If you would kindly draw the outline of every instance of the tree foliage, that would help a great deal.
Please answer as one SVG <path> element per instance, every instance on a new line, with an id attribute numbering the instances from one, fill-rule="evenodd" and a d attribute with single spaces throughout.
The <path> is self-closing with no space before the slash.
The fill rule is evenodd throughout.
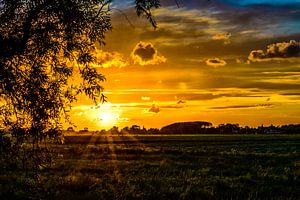
<path id="1" fill-rule="evenodd" d="M 104 45 L 105 33 L 112 29 L 111 18 L 111 0 L 0 0 L 0 131 L 1 153 L 5 146 L 18 150 L 22 145 L 30 143 L 32 149 L 39 150 L 41 141 L 47 138 L 56 138 L 60 133 L 63 121 L 62 119 L 68 119 L 68 113 L 79 94 L 84 94 L 91 98 L 95 104 L 105 100 L 102 83 L 106 78 L 90 65 L 95 59 L 92 54 L 96 44 Z M 135 0 L 137 15 L 146 17 L 154 27 L 157 27 L 151 13 L 151 9 L 159 7 L 159 0 Z M 82 81 L 76 83 L 69 81 L 78 72 Z"/>

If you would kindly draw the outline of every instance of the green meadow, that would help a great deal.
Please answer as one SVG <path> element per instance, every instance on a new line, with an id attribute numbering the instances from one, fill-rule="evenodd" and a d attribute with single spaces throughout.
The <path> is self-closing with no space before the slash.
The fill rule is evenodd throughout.
<path id="1" fill-rule="evenodd" d="M 109 136 L 105 137 L 91 136 L 67 136 L 65 144 L 51 146 L 52 152 L 52 165 L 43 169 L 37 181 L 25 176 L 24 171 L 15 169 L 1 169 L 0 184 L 0 199 L 138 199 L 254 199 L 299 199 L 300 173 L 300 136 L 266 136 L 262 135 L 239 136 L 235 135 L 219 136 L 204 136 L 119 136 Z"/>

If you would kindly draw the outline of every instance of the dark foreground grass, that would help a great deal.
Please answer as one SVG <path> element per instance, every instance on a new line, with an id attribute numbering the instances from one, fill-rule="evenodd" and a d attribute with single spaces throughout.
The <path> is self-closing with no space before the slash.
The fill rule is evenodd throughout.
<path id="1" fill-rule="evenodd" d="M 78 143 L 79 138 L 74 139 L 75 144 L 69 139 L 69 144 L 54 146 L 56 158 L 51 168 L 45 169 L 37 182 L 29 178 L 25 178 L 22 171 L 7 170 L 1 172 L 0 181 L 0 199 L 130 199 L 279 199 L 300 199 L 299 189 L 300 185 L 300 156 L 299 152 L 300 142 L 299 138 L 287 137 L 273 139 L 241 139 L 234 137 L 224 139 L 206 140 L 202 138 L 190 140 L 184 138 L 173 140 L 154 141 L 150 138 L 136 139 L 132 138 L 124 140 L 120 139 L 116 142 L 112 142 L 113 138 L 107 137 L 106 141 L 95 144 L 95 138 L 87 141 Z"/>

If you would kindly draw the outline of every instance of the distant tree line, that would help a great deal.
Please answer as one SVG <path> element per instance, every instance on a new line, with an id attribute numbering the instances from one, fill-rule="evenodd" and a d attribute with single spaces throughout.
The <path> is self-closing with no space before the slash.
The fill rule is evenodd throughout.
<path id="1" fill-rule="evenodd" d="M 221 124 L 217 126 L 213 126 L 212 123 L 203 121 L 198 121 L 194 122 L 183 122 L 175 123 L 165 126 L 160 129 L 155 128 L 151 128 L 147 129 L 143 127 L 137 125 L 133 125 L 130 127 L 125 127 L 119 130 L 119 127 L 115 126 L 108 130 L 104 130 L 93 132 L 100 135 L 110 134 L 113 135 L 124 135 L 128 134 L 139 135 L 144 135 L 148 134 L 152 135 L 175 134 L 183 134 L 181 135 L 188 134 L 300 134 L 300 124 L 294 124 L 275 126 L 274 125 L 253 127 L 245 126 L 243 127 L 238 124 L 233 124 L 229 123 L 225 124 Z M 77 133 L 85 133 L 89 132 L 87 127 Z M 71 127 L 66 130 L 75 132 L 73 128 Z"/>

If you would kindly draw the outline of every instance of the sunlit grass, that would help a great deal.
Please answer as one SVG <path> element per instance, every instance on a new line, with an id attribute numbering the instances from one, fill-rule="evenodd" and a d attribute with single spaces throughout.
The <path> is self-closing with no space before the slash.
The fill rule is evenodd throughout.
<path id="1" fill-rule="evenodd" d="M 125 133 L 124 136 L 110 135 L 96 135 L 71 137 L 72 141 L 67 138 L 66 144 L 54 147 L 63 156 L 54 160 L 55 165 L 50 169 L 44 171 L 41 179 L 43 195 L 51 194 L 51 198 L 78 199 L 79 197 L 85 199 L 164 199 L 168 196 L 174 199 L 192 199 L 196 197 L 207 199 L 270 199 L 274 197 L 278 199 L 297 199 L 296 189 L 299 182 L 299 153 L 298 149 L 299 143 L 299 138 L 287 137 L 283 139 L 271 140 L 264 136 L 249 137 L 244 140 L 237 136 L 228 136 L 223 140 L 217 137 L 205 139 L 185 140 L 181 138 L 181 142 L 172 140 L 152 141 L 153 137 L 148 137 L 148 141 L 142 136 L 129 135 Z M 15 176 L 13 183 L 6 183 L 18 188 L 26 184 L 25 179 L 21 179 Z M 9 175 L 2 175 L 0 181 L 4 182 Z M 34 182 L 32 186 L 27 186 L 34 189 Z M 86 139 L 81 141 L 77 139 Z"/>

